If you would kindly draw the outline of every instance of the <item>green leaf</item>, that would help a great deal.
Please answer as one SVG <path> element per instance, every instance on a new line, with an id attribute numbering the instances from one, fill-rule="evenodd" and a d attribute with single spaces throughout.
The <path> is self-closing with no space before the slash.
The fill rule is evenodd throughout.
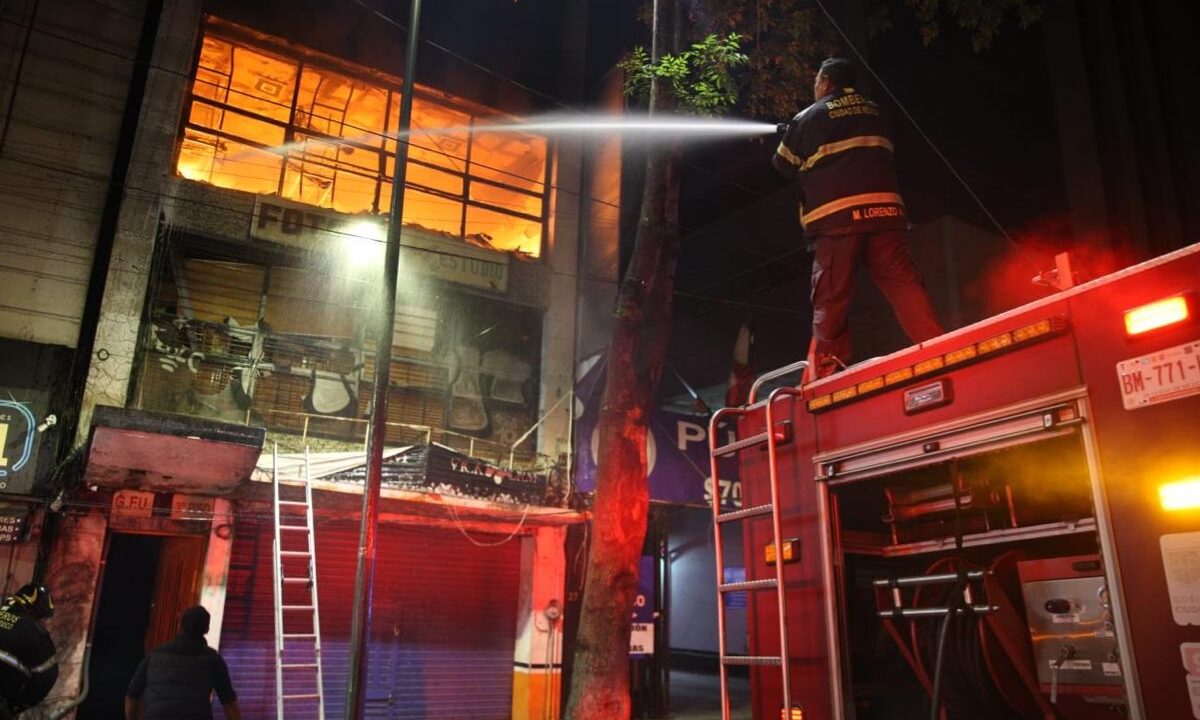
<path id="1" fill-rule="evenodd" d="M 678 111 L 702 115 L 713 115 L 721 113 L 734 105 L 738 100 L 737 83 L 733 75 L 735 69 L 749 64 L 749 57 L 741 51 L 741 38 L 737 33 L 722 35 L 710 34 L 677 55 L 666 54 L 653 63 L 643 47 L 636 47 L 618 65 L 625 73 L 625 94 L 640 100 L 648 96 L 652 79 L 657 78 L 666 81 L 674 106 Z"/>

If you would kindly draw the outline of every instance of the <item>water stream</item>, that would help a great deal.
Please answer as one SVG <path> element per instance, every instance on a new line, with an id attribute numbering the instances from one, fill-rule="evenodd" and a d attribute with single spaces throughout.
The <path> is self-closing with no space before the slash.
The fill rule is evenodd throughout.
<path id="1" fill-rule="evenodd" d="M 477 132 L 523 132 L 559 135 L 598 135 L 607 134 L 680 137 L 746 136 L 776 133 L 776 124 L 747 120 L 669 116 L 653 118 L 617 115 L 566 116 L 562 115 L 545 115 L 518 122 L 489 124 L 483 122 L 472 127 L 460 126 L 432 129 L 413 129 L 408 135 L 438 135 L 464 133 L 473 130 Z"/>
<path id="2" fill-rule="evenodd" d="M 575 115 L 547 114 L 515 122 L 482 123 L 434 128 L 414 128 L 407 132 L 393 132 L 384 134 L 388 139 L 401 139 L 411 137 L 432 137 L 484 132 L 506 132 L 564 136 L 601 136 L 616 135 L 640 138 L 669 138 L 674 140 L 765 135 L 775 134 L 776 124 L 749 120 L 676 116 L 666 116 L 654 118 L 609 114 Z M 304 147 L 304 140 L 269 148 L 270 153 L 283 154 Z M 365 133 L 359 136 L 343 138 L 351 142 L 359 142 L 380 137 L 375 133 Z M 335 145 L 338 140 L 321 140 Z"/>

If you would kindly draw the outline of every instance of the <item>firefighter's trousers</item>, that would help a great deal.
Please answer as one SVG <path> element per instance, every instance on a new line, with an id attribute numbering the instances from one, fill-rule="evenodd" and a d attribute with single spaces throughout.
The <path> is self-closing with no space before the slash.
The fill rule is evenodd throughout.
<path id="1" fill-rule="evenodd" d="M 812 277 L 813 332 L 816 358 L 833 356 L 846 363 L 852 355 L 847 313 L 852 299 L 855 270 L 859 264 L 865 262 L 871 278 L 889 301 L 903 329 L 914 344 L 942 334 L 943 330 L 935 315 L 925 288 L 908 249 L 905 233 L 897 231 L 871 234 L 828 236 L 816 238 Z"/>

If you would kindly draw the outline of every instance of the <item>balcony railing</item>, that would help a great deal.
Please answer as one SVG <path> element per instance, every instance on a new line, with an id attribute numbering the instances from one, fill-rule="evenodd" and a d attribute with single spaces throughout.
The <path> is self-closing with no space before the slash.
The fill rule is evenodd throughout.
<path id="1" fill-rule="evenodd" d="M 438 443 L 469 456 L 502 465 L 524 470 L 543 470 L 552 465 L 552 459 L 527 448 L 515 447 L 477 438 L 450 430 L 406 423 L 387 422 L 388 445 L 401 445 Z M 335 432 L 321 432 L 319 436 L 328 436 L 360 438 L 365 448 L 368 419 L 330 416 L 291 411 L 256 408 L 246 410 L 244 425 L 253 424 L 253 416 L 257 415 L 265 420 L 268 431 L 298 434 L 301 446 L 308 444 L 312 432 L 330 424 L 344 426 L 342 430 Z M 278 419 L 273 422 L 267 418 Z"/>

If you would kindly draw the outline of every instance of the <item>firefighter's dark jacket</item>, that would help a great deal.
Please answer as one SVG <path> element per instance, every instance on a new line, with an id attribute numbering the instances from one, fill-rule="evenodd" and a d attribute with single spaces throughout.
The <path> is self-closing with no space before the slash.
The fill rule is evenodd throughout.
<path id="1" fill-rule="evenodd" d="M 798 179 L 802 195 L 800 215 L 807 237 L 880 232 L 907 229 L 908 223 L 896 177 L 891 136 L 876 104 L 851 88 L 842 88 L 820 99 L 797 115 L 791 122 L 772 160 L 773 166 L 786 177 Z"/>
<path id="2" fill-rule="evenodd" d="M 55 647 L 46 629 L 32 617 L 6 608 L 0 608 L 0 692 L 8 703 L 11 710 L 17 711 L 34 706 L 41 702 L 53 687 L 58 677 L 58 670 Z"/>
<path id="3" fill-rule="evenodd" d="M 134 673 L 127 694 L 129 698 L 142 701 L 142 720 L 212 720 L 211 694 L 215 691 L 222 704 L 229 705 L 238 699 L 232 685 L 227 665 L 217 651 L 209 647 L 202 636 L 181 632 L 174 641 L 158 647 L 144 658 Z"/>

